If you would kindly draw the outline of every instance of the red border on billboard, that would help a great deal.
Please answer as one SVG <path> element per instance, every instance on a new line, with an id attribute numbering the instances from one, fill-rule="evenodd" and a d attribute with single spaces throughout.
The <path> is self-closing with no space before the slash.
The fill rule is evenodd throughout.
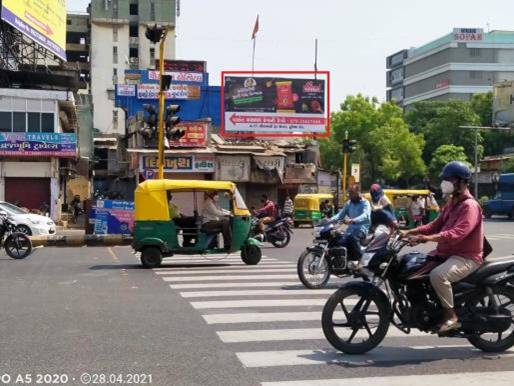
<path id="1" fill-rule="evenodd" d="M 221 127 L 220 134 L 225 137 L 250 137 L 254 138 L 261 137 L 298 137 L 321 138 L 330 136 L 330 71 L 264 71 L 261 70 L 257 71 L 222 71 L 221 74 Z M 313 75 L 325 75 L 327 84 L 326 90 L 327 96 L 327 100 L 326 117 L 327 123 L 325 132 L 321 133 L 300 133 L 296 134 L 275 132 L 269 133 L 260 132 L 256 133 L 233 133 L 225 131 L 224 90 L 224 80 L 226 74 L 253 74 L 268 74 L 295 75 L 299 74 L 304 75 L 312 74 Z"/>

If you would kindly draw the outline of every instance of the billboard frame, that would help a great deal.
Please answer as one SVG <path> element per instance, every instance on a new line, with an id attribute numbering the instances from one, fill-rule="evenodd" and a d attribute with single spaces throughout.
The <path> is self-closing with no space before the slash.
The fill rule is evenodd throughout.
<path id="1" fill-rule="evenodd" d="M 273 137 L 296 137 L 319 138 L 325 138 L 330 136 L 330 71 L 325 70 L 321 71 L 308 70 L 302 71 L 267 71 L 263 70 L 255 71 L 228 71 L 221 71 L 221 88 L 220 92 L 221 102 L 221 123 L 220 134 L 225 137 L 253 138 L 262 137 L 268 138 Z M 224 92 L 225 84 L 224 80 L 226 75 L 257 75 L 270 75 L 274 74 L 283 75 L 322 75 L 326 76 L 326 101 L 326 116 L 327 122 L 325 131 L 323 133 L 309 132 L 295 134 L 291 133 L 269 132 L 271 133 L 261 132 L 235 133 L 225 131 L 225 103 Z"/>

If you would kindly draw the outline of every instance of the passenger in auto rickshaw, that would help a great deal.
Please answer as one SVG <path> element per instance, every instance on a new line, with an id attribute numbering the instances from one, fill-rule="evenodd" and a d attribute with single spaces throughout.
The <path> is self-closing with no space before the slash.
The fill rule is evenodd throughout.
<path id="1" fill-rule="evenodd" d="M 210 234 L 216 234 L 221 232 L 223 236 L 224 248 L 225 251 L 229 251 L 231 246 L 232 240 L 230 221 L 230 219 L 226 217 L 231 215 L 231 212 L 218 206 L 219 195 L 217 191 L 210 191 L 205 193 L 205 199 L 203 207 L 203 214 L 202 212 L 203 219 L 202 232 Z"/>
<path id="2" fill-rule="evenodd" d="M 167 195 L 169 212 L 170 218 L 174 223 L 176 225 L 177 229 L 181 229 L 183 233 L 183 247 L 188 247 L 194 245 L 192 241 L 194 238 L 193 233 L 196 233 L 195 229 L 196 227 L 196 222 L 194 217 L 186 217 L 181 214 L 180 210 L 172 201 L 173 197 L 171 192 L 167 190 Z"/>

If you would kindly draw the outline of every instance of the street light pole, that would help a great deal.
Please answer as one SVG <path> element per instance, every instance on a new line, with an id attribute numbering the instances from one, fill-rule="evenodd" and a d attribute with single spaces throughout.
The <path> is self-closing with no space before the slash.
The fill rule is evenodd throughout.
<path id="1" fill-rule="evenodd" d="M 471 129 L 475 130 L 475 134 L 474 155 L 474 192 L 475 198 L 479 199 L 478 198 L 478 142 L 479 130 L 483 129 L 484 130 L 503 130 L 510 131 L 512 128 L 491 127 L 485 126 L 459 126 L 459 128 L 467 129 Z"/>

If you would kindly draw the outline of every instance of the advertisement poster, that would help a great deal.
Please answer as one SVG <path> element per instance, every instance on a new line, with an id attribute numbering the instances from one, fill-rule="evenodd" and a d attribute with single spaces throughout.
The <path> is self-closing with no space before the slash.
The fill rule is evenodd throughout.
<path id="1" fill-rule="evenodd" d="M 199 83 L 203 83 L 203 73 L 191 72 L 167 71 L 166 70 L 165 75 L 171 76 L 172 81 L 189 82 Z M 149 71 L 148 74 L 149 79 L 154 80 L 159 80 L 159 71 Z"/>
<path id="2" fill-rule="evenodd" d="M 43 0 L 33 1 L 11 0 L 2 0 L 1 18 L 6 22 L 34 41 L 50 51 L 62 59 L 66 61 L 66 4 L 65 0 Z"/>
<path id="3" fill-rule="evenodd" d="M 204 61 L 177 60 L 164 60 L 164 71 L 176 71 L 195 72 L 202 73 L 207 72 L 206 66 L 206 62 Z M 156 59 L 155 64 L 155 68 L 158 69 L 159 67 L 159 59 Z"/>
<path id="4" fill-rule="evenodd" d="M 171 147 L 207 147 L 207 135 L 208 131 L 209 123 L 205 122 L 192 122 L 181 122 L 174 127 L 185 130 L 185 135 L 177 141 L 171 142 Z"/>
<path id="5" fill-rule="evenodd" d="M 224 131 L 229 132 L 274 133 L 322 133 L 326 131 L 328 113 L 325 104 L 325 79 L 317 79 L 281 78 L 248 76 L 224 76 Z"/>
<path id="6" fill-rule="evenodd" d="M 77 154 L 77 136 L 73 133 L 16 133 L 0 133 L 0 156 L 41 156 L 64 157 L 75 157 Z"/>
<path id="7" fill-rule="evenodd" d="M 194 154 L 196 155 L 174 156 L 170 156 L 166 155 L 164 161 L 164 172 L 200 172 L 211 173 L 215 171 L 215 161 L 214 156 L 209 154 L 204 155 Z M 150 156 L 140 156 L 140 172 L 143 173 L 149 170 L 157 170 L 157 156 L 152 155 Z"/>
<path id="8" fill-rule="evenodd" d="M 93 208 L 94 216 L 94 234 L 131 234 L 134 226 L 134 203 L 130 201 L 112 200 L 98 200 Z"/>
<path id="9" fill-rule="evenodd" d="M 198 86 L 182 84 L 171 84 L 169 89 L 165 91 L 165 99 L 199 99 L 200 95 L 200 87 Z M 159 84 L 155 83 L 143 83 L 137 85 L 137 99 L 158 99 L 159 95 Z"/>
<path id="10" fill-rule="evenodd" d="M 117 84 L 116 87 L 116 91 L 117 95 L 122 96 L 132 96 L 132 97 L 136 95 L 136 86 L 132 84 Z"/>

